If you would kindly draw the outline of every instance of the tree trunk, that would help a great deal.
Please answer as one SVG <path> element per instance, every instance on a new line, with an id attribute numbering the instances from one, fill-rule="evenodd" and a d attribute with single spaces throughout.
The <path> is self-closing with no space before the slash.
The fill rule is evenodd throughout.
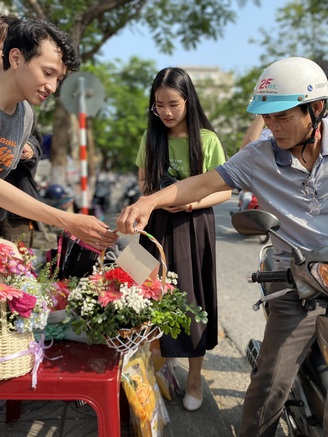
<path id="1" fill-rule="evenodd" d="M 67 150 L 69 150 L 72 129 L 71 124 L 71 116 L 65 109 L 59 99 L 56 99 L 56 103 L 54 112 L 53 129 L 53 133 L 51 147 L 51 161 L 52 165 L 51 182 L 60 184 L 66 187 L 66 177 L 67 155 Z"/>

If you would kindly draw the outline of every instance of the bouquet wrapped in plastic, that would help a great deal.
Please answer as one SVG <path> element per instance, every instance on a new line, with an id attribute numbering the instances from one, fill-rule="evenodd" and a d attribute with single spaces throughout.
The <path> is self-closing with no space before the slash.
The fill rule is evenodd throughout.
<path id="1" fill-rule="evenodd" d="M 129 403 L 134 425 L 135 431 L 138 437 L 162 437 L 164 426 L 168 423 L 169 418 L 161 392 L 156 381 L 154 368 L 150 359 L 151 355 L 148 344 L 144 344 L 138 350 L 123 368 L 122 377 L 122 385 Z"/>

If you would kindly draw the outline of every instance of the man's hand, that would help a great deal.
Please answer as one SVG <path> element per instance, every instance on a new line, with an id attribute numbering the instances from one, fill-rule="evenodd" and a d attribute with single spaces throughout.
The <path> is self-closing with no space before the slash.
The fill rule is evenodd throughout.
<path id="1" fill-rule="evenodd" d="M 153 209 L 153 207 L 151 203 L 146 196 L 142 196 L 136 203 L 123 209 L 121 213 L 116 222 L 117 224 L 118 231 L 125 234 L 133 234 L 136 228 L 142 230 L 147 224 L 151 213 Z"/>

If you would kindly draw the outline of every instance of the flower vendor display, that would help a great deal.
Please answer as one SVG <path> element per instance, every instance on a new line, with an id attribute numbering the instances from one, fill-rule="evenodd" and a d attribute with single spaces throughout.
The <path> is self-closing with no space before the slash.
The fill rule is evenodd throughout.
<path id="1" fill-rule="evenodd" d="M 174 339 L 183 330 L 189 334 L 190 330 L 191 317 L 195 317 L 197 321 L 206 322 L 206 314 L 202 308 L 187 302 L 186 293 L 178 289 L 176 273 L 166 271 L 165 256 L 159 243 L 155 240 L 161 252 L 162 264 L 162 277 L 148 278 L 140 285 L 124 270 L 116 264 L 104 265 L 101 256 L 95 264 L 92 273 L 82 277 L 57 278 L 58 269 L 51 275 L 51 269 L 56 260 L 47 263 L 41 268 L 37 268 L 34 252 L 28 249 L 21 243 L 14 244 L 0 238 L 0 272 L 2 279 L 0 294 L 2 305 L 2 333 L 13 333 L 28 336 L 30 342 L 34 340 L 33 336 L 45 332 L 49 338 L 65 339 L 71 331 L 75 336 L 75 340 L 108 345 L 123 353 L 136 348 L 146 339 L 150 341 L 164 334 L 170 334 Z M 57 320 L 58 315 L 61 323 L 48 323 L 49 319 Z M 11 355 L 2 353 L 1 357 Z"/>
<path id="2" fill-rule="evenodd" d="M 40 272 L 36 274 L 35 255 L 22 244 L 17 245 L 4 239 L 0 239 L 0 380 L 23 375 L 31 371 L 34 366 L 39 364 L 43 356 L 41 346 L 34 341 L 33 329 L 42 329 L 46 326 L 49 313 L 56 302 L 57 286 L 50 274 L 50 266 L 48 265 Z"/>
<path id="3" fill-rule="evenodd" d="M 177 286 L 177 274 L 166 271 L 165 256 L 161 248 L 162 268 L 162 277 L 154 280 L 148 278 L 142 285 L 138 285 L 127 273 L 115 264 L 105 266 L 99 261 L 95 264 L 92 275 L 80 279 L 69 295 L 66 311 L 71 318 L 71 323 L 73 330 L 76 334 L 86 333 L 89 343 L 107 344 L 121 352 L 125 352 L 137 348 L 139 344 L 146 340 L 150 341 L 164 334 L 170 334 L 174 339 L 183 330 L 189 335 L 192 315 L 199 322 L 207 323 L 207 313 L 201 307 L 187 303 L 186 292 L 180 291 Z"/>

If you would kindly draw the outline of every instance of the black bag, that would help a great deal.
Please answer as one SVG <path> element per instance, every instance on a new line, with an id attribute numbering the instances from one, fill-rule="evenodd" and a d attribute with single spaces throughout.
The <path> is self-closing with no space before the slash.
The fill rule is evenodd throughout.
<path id="1" fill-rule="evenodd" d="M 58 255 L 57 266 L 59 267 L 58 278 L 61 279 L 72 277 L 76 277 L 80 278 L 92 274 L 94 266 L 101 252 L 95 249 L 65 231 L 59 238 L 58 245 Z"/>

